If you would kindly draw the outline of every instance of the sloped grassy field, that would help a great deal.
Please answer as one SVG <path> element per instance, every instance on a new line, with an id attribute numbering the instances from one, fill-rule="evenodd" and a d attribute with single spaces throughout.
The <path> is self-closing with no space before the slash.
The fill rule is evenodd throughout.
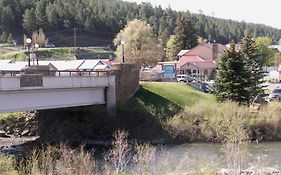
<path id="1" fill-rule="evenodd" d="M 149 96 L 149 94 L 142 94 L 146 100 L 150 101 L 151 103 L 160 104 L 163 102 L 160 97 L 164 98 L 177 105 L 182 108 L 195 105 L 199 102 L 206 101 L 204 102 L 210 103 L 214 103 L 216 102 L 215 97 L 214 95 L 210 94 L 203 93 L 197 90 L 196 90 L 189 86 L 184 83 L 166 82 L 142 82 L 141 84 L 144 89 L 159 96 L 158 97 Z"/>

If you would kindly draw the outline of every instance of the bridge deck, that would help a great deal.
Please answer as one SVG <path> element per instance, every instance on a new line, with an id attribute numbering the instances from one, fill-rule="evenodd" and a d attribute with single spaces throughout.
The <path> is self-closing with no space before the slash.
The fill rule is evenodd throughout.
<path id="1" fill-rule="evenodd" d="M 60 73 L 60 76 L 46 76 L 32 77 L 32 75 L 23 80 L 24 75 L 19 76 L 16 74 L 10 74 L 13 76 L 7 76 L 7 73 L 0 77 L 0 112 L 7 112 L 24 111 L 46 109 L 60 108 L 69 107 L 91 105 L 101 104 L 105 104 L 107 100 L 106 90 L 109 85 L 109 76 L 106 74 L 101 74 L 104 76 L 93 76 L 91 72 L 79 72 L 75 71 L 77 72 L 72 72 L 68 75 Z M 27 86 L 25 85 L 30 81 L 34 82 L 38 81 L 40 83 L 37 85 Z"/>

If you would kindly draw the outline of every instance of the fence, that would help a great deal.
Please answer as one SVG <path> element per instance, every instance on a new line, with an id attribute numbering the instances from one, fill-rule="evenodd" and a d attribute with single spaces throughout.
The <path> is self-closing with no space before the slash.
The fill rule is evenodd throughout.
<path id="1" fill-rule="evenodd" d="M 37 74 L 41 74 L 44 76 L 109 76 L 109 71 L 102 71 L 84 70 L 65 70 L 61 71 L 53 70 L 41 70 L 36 73 Z M 26 73 L 22 70 L 23 71 L 0 71 L 0 77 L 15 77 L 20 76 L 23 74 L 25 74 Z"/>

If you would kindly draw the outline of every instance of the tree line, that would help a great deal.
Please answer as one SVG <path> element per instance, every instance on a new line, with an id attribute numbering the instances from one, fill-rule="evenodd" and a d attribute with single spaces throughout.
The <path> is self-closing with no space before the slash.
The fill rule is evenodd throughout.
<path id="1" fill-rule="evenodd" d="M 59 31 L 67 29 L 78 28 L 83 31 L 91 32 L 96 34 L 114 37 L 127 23 L 127 22 L 137 18 L 150 24 L 155 34 L 164 46 L 175 30 L 177 19 L 189 12 L 178 12 L 169 8 L 164 9 L 160 6 L 153 6 L 149 3 L 136 4 L 119 0 L 32 0 L 0 0 L 0 32 L 12 33 L 29 34 L 41 28 L 47 32 Z M 238 41 L 243 35 L 245 30 L 250 30 L 254 37 L 259 36 L 270 36 L 276 42 L 281 36 L 281 30 L 260 24 L 254 24 L 221 19 L 207 16 L 202 13 L 192 15 L 194 26 L 200 37 L 225 44 L 232 40 Z"/>

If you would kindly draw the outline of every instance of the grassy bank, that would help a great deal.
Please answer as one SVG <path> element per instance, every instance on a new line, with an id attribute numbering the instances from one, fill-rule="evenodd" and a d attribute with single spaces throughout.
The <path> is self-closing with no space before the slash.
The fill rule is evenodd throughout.
<path id="1" fill-rule="evenodd" d="M 182 142 L 224 142 L 231 132 L 235 132 L 238 122 L 243 126 L 243 130 L 248 134 L 250 140 L 259 140 L 281 141 L 281 104 L 277 102 L 262 107 L 258 114 L 252 114 L 247 106 L 241 106 L 232 102 L 217 103 L 214 96 L 197 91 L 182 83 L 169 83 L 163 82 L 159 83 L 151 82 L 143 82 L 140 89 L 135 96 L 125 103 L 118 106 L 115 117 L 109 115 L 105 106 L 98 106 L 75 109 L 62 109 L 39 111 L 36 115 L 38 118 L 38 127 L 41 138 L 48 141 L 66 141 L 73 140 L 78 142 L 84 139 L 98 139 L 107 140 L 111 138 L 114 131 L 121 129 L 129 132 L 129 138 L 144 141 L 155 143 Z"/>
<path id="2" fill-rule="evenodd" d="M 39 48 L 36 52 L 37 57 L 41 60 L 69 60 L 74 59 L 75 54 L 81 54 L 83 55 L 99 53 L 113 53 L 110 51 L 99 48 L 91 47 L 85 47 L 77 49 L 76 49 L 72 47 L 57 47 L 55 48 Z M 27 55 L 27 49 L 23 49 L 22 47 L 9 47 L 3 46 L 1 47 L 0 48 L 0 59 L 11 59 L 17 61 L 24 61 Z"/>
<path id="3" fill-rule="evenodd" d="M 146 96 L 142 96 L 142 99 L 154 104 L 162 104 L 163 100 L 160 97 L 173 103 L 177 105 L 182 108 L 192 106 L 198 103 L 203 101 L 212 104 L 216 102 L 214 96 L 212 95 L 203 93 L 196 90 L 195 90 L 189 86 L 188 86 L 184 83 L 157 82 L 143 82 L 142 84 L 143 88 L 151 93 L 154 93 L 159 98 L 151 98 L 151 94 L 147 94 Z"/>

